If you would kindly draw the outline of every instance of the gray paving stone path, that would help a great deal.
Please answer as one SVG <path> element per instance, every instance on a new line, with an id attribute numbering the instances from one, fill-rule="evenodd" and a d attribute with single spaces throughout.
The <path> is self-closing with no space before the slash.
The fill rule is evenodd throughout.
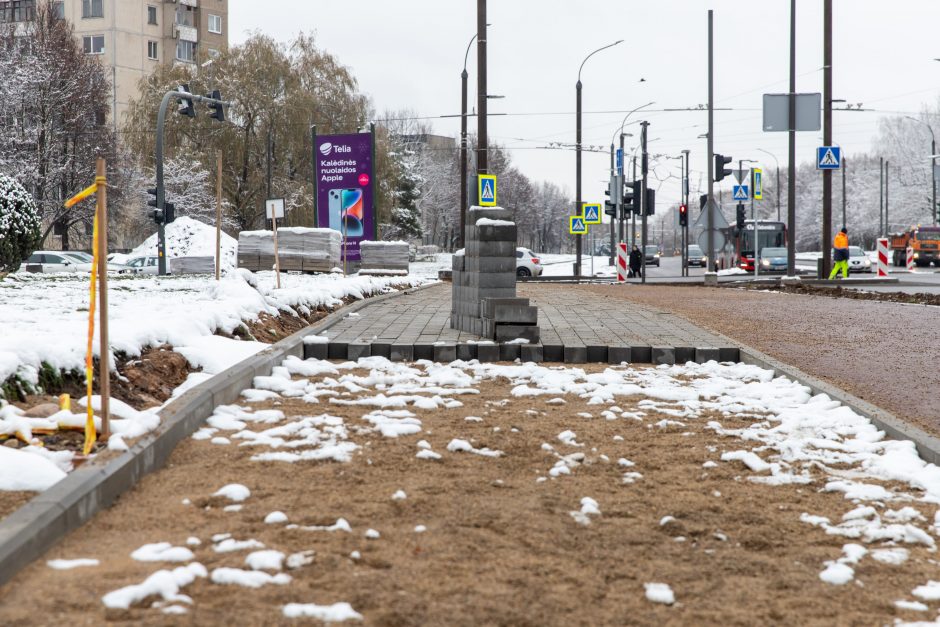
<path id="1" fill-rule="evenodd" d="M 739 361 L 739 351 L 737 347 L 673 314 L 650 307 L 583 293 L 567 292 L 559 286 L 526 285 L 520 295 L 528 297 L 538 307 L 541 342 L 537 344 L 486 343 L 478 335 L 449 328 L 451 285 L 442 284 L 381 301 L 347 317 L 327 331 L 327 343 L 307 343 L 305 353 L 309 358 L 352 359 L 373 355 L 397 360 L 432 359 L 436 361 L 450 361 L 456 359 L 478 359 L 482 361 L 509 361 L 513 360 L 576 363 L 683 363 L 687 361 Z"/>

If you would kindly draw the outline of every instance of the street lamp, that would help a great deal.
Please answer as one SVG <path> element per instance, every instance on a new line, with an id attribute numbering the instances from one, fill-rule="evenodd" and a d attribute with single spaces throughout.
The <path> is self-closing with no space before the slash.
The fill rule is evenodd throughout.
<path id="1" fill-rule="evenodd" d="M 937 222 L 937 210 L 936 183 L 936 176 L 934 167 L 931 167 L 932 206 L 931 209 L 931 214 L 935 225 Z M 904 116 L 905 118 L 922 124 L 926 126 L 930 132 L 932 140 L 931 143 L 931 155 L 935 155 L 937 151 L 936 148 L 936 142 L 933 130 L 929 123 L 911 116 Z"/>
<path id="2" fill-rule="evenodd" d="M 781 196 L 780 181 L 780 171 L 779 162 L 775 155 L 772 153 L 763 149 L 758 148 L 757 150 L 770 156 L 774 159 L 776 174 L 776 185 L 775 192 L 777 203 L 777 221 L 781 221 L 781 209 L 780 200 Z"/>
<path id="3" fill-rule="evenodd" d="M 467 179 L 468 153 L 467 109 L 468 105 L 468 79 L 467 64 L 469 53 L 473 43 L 477 38 L 478 34 L 474 34 L 468 44 L 465 54 L 463 70 L 461 74 L 462 91 L 461 96 L 461 142 L 460 146 L 461 160 L 461 183 L 460 228 L 459 247 L 464 248 L 466 217 L 468 205 L 468 183 Z M 487 26 L 492 25 L 487 22 Z"/>
<path id="4" fill-rule="evenodd" d="M 597 53 L 622 43 L 622 39 L 595 50 L 586 56 L 579 67 L 578 78 L 576 85 L 576 198 L 575 215 L 580 214 L 582 203 L 581 174 L 582 109 L 582 90 L 581 73 L 586 62 Z M 582 237 L 579 233 L 576 237 L 576 254 L 575 273 L 577 277 L 581 276 Z"/>

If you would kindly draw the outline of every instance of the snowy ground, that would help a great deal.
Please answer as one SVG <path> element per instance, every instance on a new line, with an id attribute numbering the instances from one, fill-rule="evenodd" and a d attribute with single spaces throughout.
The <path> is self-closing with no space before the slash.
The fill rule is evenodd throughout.
<path id="1" fill-rule="evenodd" d="M 112 277 L 109 292 L 109 337 L 112 351 L 131 357 L 139 355 L 143 349 L 168 344 L 203 372 L 192 375 L 177 394 L 265 348 L 266 344 L 221 337 L 215 332 L 231 333 L 244 322 L 256 320 L 262 312 L 275 316 L 285 312 L 307 313 L 319 307 L 337 307 L 345 297 L 361 298 L 394 290 L 392 286 L 421 284 L 425 280 L 415 277 L 373 277 L 282 274 L 282 289 L 274 289 L 274 273 L 253 274 L 237 270 L 218 282 L 208 276 L 156 277 Z M 0 382 L 14 375 L 26 383 L 36 384 L 42 363 L 63 371 L 84 371 L 88 318 L 88 275 L 61 274 L 53 275 L 18 273 L 0 280 L 0 317 L 5 331 L 0 335 Z M 71 467 L 71 453 L 50 455 L 35 446 L 15 451 L 7 449 L 0 453 L 0 490 L 45 489 Z M 17 434 L 26 442 L 31 441 L 31 429 L 55 429 L 57 425 L 84 425 L 80 407 L 73 407 L 79 414 L 63 412 L 45 420 L 25 420 L 14 407 L 0 407 L 0 434 Z M 119 403 L 113 404 L 118 418 L 115 432 L 127 438 L 136 437 L 156 426 L 158 420 L 153 413 L 136 411 Z M 36 466 L 32 481 L 25 487 L 22 475 L 14 471 L 28 463 Z M 42 453 L 39 460 L 24 457 L 24 453 Z M 97 358 L 99 345 L 96 332 L 94 352 Z M 113 445 L 120 448 L 124 443 L 119 439 Z"/>
<path id="2" fill-rule="evenodd" d="M 589 623 L 888 623 L 895 619 L 936 619 L 940 606 L 936 544 L 940 531 L 940 469 L 919 459 L 911 442 L 887 440 L 870 422 L 825 396 L 752 365 L 706 363 L 647 368 L 601 367 L 590 370 L 529 364 L 400 364 L 377 357 L 339 364 L 291 357 L 269 377 L 257 377 L 240 404 L 220 407 L 166 471 L 106 514 L 103 528 L 75 534 L 51 553 L 49 566 L 35 565 L 11 589 L 0 615 L 8 620 L 50 602 L 82 615 L 147 620 L 165 613 L 188 613 L 211 625 L 236 619 L 277 622 L 280 616 L 310 615 L 382 622 L 396 615 L 437 623 L 456 610 L 472 622 L 518 622 L 526 618 L 545 624 L 578 620 Z M 587 603 L 578 589 L 591 589 L 597 600 Z M 104 527 L 114 543 L 102 551 Z M 57 596 L 46 599 L 36 591 L 53 588 Z"/>

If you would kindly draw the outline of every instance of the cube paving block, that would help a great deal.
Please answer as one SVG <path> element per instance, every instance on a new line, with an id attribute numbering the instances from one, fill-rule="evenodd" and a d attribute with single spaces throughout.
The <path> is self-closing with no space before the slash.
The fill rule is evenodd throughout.
<path id="1" fill-rule="evenodd" d="M 496 325 L 495 321 L 489 318 L 481 318 L 482 329 L 481 336 L 487 339 L 495 339 L 496 335 Z"/>
<path id="2" fill-rule="evenodd" d="M 346 342 L 331 341 L 328 346 L 328 358 L 332 360 L 343 360 L 347 359 L 348 345 Z"/>
<path id="3" fill-rule="evenodd" d="M 497 324 L 495 328 L 495 339 L 499 342 L 504 342 L 516 339 L 525 339 L 532 343 L 540 342 L 540 330 L 538 326 L 526 325 L 505 325 Z"/>
<path id="4" fill-rule="evenodd" d="M 439 344 L 435 344 L 433 348 L 433 361 L 440 363 L 449 363 L 455 361 L 457 358 L 457 348 L 455 344 L 447 344 L 443 345 Z"/>
<path id="5" fill-rule="evenodd" d="M 642 345 L 638 346 L 631 346 L 631 363 L 652 363 L 652 358 L 651 347 Z"/>
<path id="6" fill-rule="evenodd" d="M 524 307 L 529 306 L 530 302 L 528 298 L 515 298 L 484 298 L 481 305 L 481 313 L 482 317 L 491 318 L 496 319 L 496 308 L 501 306 L 512 307 Z"/>
<path id="7" fill-rule="evenodd" d="M 496 344 L 477 344 L 477 359 L 482 363 L 491 363 L 499 361 L 499 346 Z"/>
<path id="8" fill-rule="evenodd" d="M 467 258 L 466 265 L 466 271 L 471 272 L 499 273 L 504 272 L 510 272 L 515 273 L 516 269 L 516 261 L 515 257 L 503 256 L 501 257 L 473 257 Z"/>
<path id="9" fill-rule="evenodd" d="M 720 357 L 720 350 L 716 347 L 697 347 L 696 352 L 695 361 L 698 363 L 705 363 L 709 361 L 719 361 Z"/>
<path id="10" fill-rule="evenodd" d="M 511 344 L 503 343 L 499 345 L 499 351 L 500 361 L 513 361 L 519 358 L 521 353 L 519 344 Z"/>
<path id="11" fill-rule="evenodd" d="M 329 343 L 322 343 L 304 344 L 304 359 L 311 359 L 324 360 L 328 359 L 328 349 Z"/>
<path id="12" fill-rule="evenodd" d="M 514 221 L 514 212 L 510 209 L 499 207 L 490 207 L 472 206 L 468 209 L 467 220 L 467 228 L 477 228 L 476 223 L 479 219 L 486 218 L 493 220 L 497 220 Z"/>
<path id="13" fill-rule="evenodd" d="M 468 273 L 468 282 L 471 287 L 477 287 L 481 289 L 515 289 L 516 283 L 516 276 L 515 272 L 494 272 L 484 273 Z"/>
<path id="14" fill-rule="evenodd" d="M 677 346 L 675 348 L 675 364 L 684 364 L 690 361 L 695 361 L 695 347 Z"/>
<path id="15" fill-rule="evenodd" d="M 479 235 L 478 239 L 481 241 L 502 241 L 517 242 L 517 228 L 515 224 L 508 225 L 491 225 L 477 226 L 476 229 Z"/>
<path id="16" fill-rule="evenodd" d="M 539 363 L 543 361 L 543 346 L 540 344 L 524 344 L 520 346 L 520 358 L 522 362 L 532 362 Z"/>
<path id="17" fill-rule="evenodd" d="M 467 241 L 466 254 L 470 256 L 485 257 L 510 257 L 515 259 L 516 249 L 516 241 L 506 242 L 482 242 L 478 240 L 473 241 Z"/>
<path id="18" fill-rule="evenodd" d="M 651 348 L 651 362 L 658 365 L 663 364 L 667 364 L 671 365 L 676 363 L 675 356 L 675 351 L 674 347 L 655 346 Z"/>
<path id="19" fill-rule="evenodd" d="M 608 347 L 605 345 L 587 345 L 587 361 L 590 363 L 608 363 Z"/>
<path id="20" fill-rule="evenodd" d="M 494 318 L 497 323 L 504 324 L 538 325 L 538 311 L 537 307 L 531 306 L 518 306 L 496 305 Z"/>
<path id="21" fill-rule="evenodd" d="M 564 363 L 581 364 L 587 362 L 587 348 L 583 345 L 572 345 L 564 345 Z"/>
<path id="22" fill-rule="evenodd" d="M 564 345 L 552 342 L 550 343 L 543 344 L 543 357 L 545 362 L 557 362 L 559 363 L 564 362 Z"/>
<path id="23" fill-rule="evenodd" d="M 736 363 L 740 361 L 740 350 L 736 347 L 719 347 L 719 361 L 724 362 L 734 362 Z"/>
<path id="24" fill-rule="evenodd" d="M 417 342 L 414 344 L 413 355 L 415 361 L 423 359 L 428 360 L 433 360 L 434 356 L 434 347 L 433 343 L 427 343 Z"/>
<path id="25" fill-rule="evenodd" d="M 629 363 L 631 360 L 631 351 L 630 347 L 622 346 L 608 346 L 608 363 L 612 364 Z"/>
<path id="26" fill-rule="evenodd" d="M 414 360 L 413 349 L 414 348 L 412 343 L 396 343 L 398 342 L 392 344 L 390 352 L 390 360 L 396 362 L 410 362 Z"/>
<path id="27" fill-rule="evenodd" d="M 371 357 L 371 344 L 366 342 L 358 341 L 348 343 L 347 350 L 347 359 L 351 361 L 357 361 L 363 357 Z"/>
<path id="28" fill-rule="evenodd" d="M 452 272 L 461 272 L 465 271 L 465 255 L 454 255 L 452 258 Z"/>
<path id="29" fill-rule="evenodd" d="M 477 358 L 477 345 L 475 344 L 462 343 L 457 345 L 456 350 L 458 359 L 465 361 L 469 361 Z"/>
<path id="30" fill-rule="evenodd" d="M 383 357 L 390 360 L 391 348 L 391 342 L 373 342 L 371 345 L 371 356 L 379 357 Z"/>

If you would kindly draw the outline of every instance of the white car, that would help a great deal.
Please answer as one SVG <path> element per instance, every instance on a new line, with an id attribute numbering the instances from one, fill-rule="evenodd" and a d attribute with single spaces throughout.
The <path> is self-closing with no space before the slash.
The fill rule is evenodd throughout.
<path id="1" fill-rule="evenodd" d="M 849 272 L 872 272 L 872 263 L 865 251 L 861 248 L 856 246 L 849 246 Z"/>
<path id="2" fill-rule="evenodd" d="M 528 249 L 520 247 L 516 249 L 516 273 L 518 277 L 527 277 L 532 276 L 537 277 L 541 275 L 543 271 L 540 260 L 533 252 Z"/>
<path id="3" fill-rule="evenodd" d="M 62 251 L 36 251 L 24 262 L 20 265 L 20 271 L 39 273 L 52 273 L 63 272 L 70 273 L 91 271 L 91 263 L 84 263 L 69 255 Z"/>
<path id="4" fill-rule="evenodd" d="M 119 270 L 119 274 L 132 274 L 136 275 L 143 274 L 149 274 L 156 275 L 158 272 L 158 256 L 140 256 L 128 259 L 124 266 Z"/>

